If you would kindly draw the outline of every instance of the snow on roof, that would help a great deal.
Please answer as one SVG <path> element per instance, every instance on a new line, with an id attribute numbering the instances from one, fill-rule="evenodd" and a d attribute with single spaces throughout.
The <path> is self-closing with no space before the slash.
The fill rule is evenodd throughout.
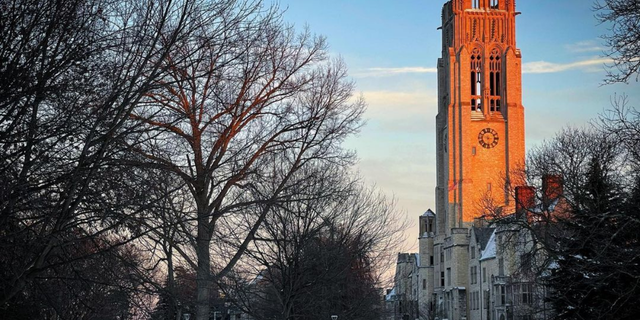
<path id="1" fill-rule="evenodd" d="M 430 216 L 434 217 L 435 215 L 435 213 L 430 209 L 429 209 L 421 216 Z"/>
<path id="2" fill-rule="evenodd" d="M 488 242 L 487 242 L 485 250 L 482 251 L 482 254 L 480 258 L 481 262 L 483 260 L 494 258 L 496 257 L 496 250 L 495 235 L 496 231 L 494 230 L 491 235 Z"/>
<path id="3" fill-rule="evenodd" d="M 397 288 L 393 287 L 390 293 L 385 296 L 385 300 L 387 301 L 391 301 L 393 296 L 397 295 L 396 294 L 396 289 Z"/>
<path id="4" fill-rule="evenodd" d="M 495 229 L 496 228 L 482 227 L 473 227 L 473 231 L 475 235 L 476 239 L 480 246 L 480 250 L 485 250 L 487 244 L 489 240 Z"/>
<path id="5" fill-rule="evenodd" d="M 249 285 L 253 285 L 259 282 L 264 278 L 262 274 L 262 270 L 258 275 L 249 282 Z"/>

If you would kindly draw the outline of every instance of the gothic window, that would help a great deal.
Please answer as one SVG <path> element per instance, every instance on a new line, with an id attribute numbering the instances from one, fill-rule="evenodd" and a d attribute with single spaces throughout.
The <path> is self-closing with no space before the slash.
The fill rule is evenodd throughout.
<path id="1" fill-rule="evenodd" d="M 482 93 L 482 57 L 480 53 L 480 50 L 476 48 L 472 51 L 471 60 L 471 111 L 475 111 L 482 112 L 482 99 L 481 101 Z"/>
<path id="2" fill-rule="evenodd" d="M 500 51 L 495 47 L 491 52 L 489 59 L 489 83 L 490 89 L 489 91 L 490 109 L 491 112 L 501 112 L 501 56 Z"/>

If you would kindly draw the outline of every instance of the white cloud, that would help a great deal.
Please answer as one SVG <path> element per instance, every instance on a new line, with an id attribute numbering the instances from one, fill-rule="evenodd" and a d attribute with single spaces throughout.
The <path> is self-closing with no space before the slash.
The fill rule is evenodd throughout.
<path id="1" fill-rule="evenodd" d="M 600 45 L 597 41 L 591 40 L 587 40 L 585 41 L 581 41 L 576 43 L 565 45 L 565 47 L 568 51 L 576 53 L 597 52 L 602 52 L 606 50 L 606 48 Z"/>
<path id="2" fill-rule="evenodd" d="M 570 70 L 579 69 L 587 71 L 595 71 L 594 67 L 600 67 L 607 63 L 611 63 L 614 61 L 610 58 L 595 58 L 591 59 L 574 62 L 566 63 L 555 63 L 543 61 L 539 61 L 524 63 L 522 69 L 524 73 L 553 73 L 562 72 Z"/>
<path id="3" fill-rule="evenodd" d="M 430 128 L 430 124 L 437 113 L 437 98 L 435 95 L 435 90 L 429 90 L 426 87 L 425 90 L 415 91 L 366 91 L 361 94 L 367 102 L 368 107 L 364 117 L 371 122 L 377 123 L 380 129 L 392 132 L 418 133 L 422 134 Z"/>
<path id="4" fill-rule="evenodd" d="M 398 75 L 407 74 L 416 74 L 433 73 L 437 73 L 437 68 L 423 67 L 409 67 L 387 68 L 375 67 L 373 68 L 368 68 L 354 73 L 353 76 L 358 77 L 381 77 Z"/>
<path id="5" fill-rule="evenodd" d="M 398 91 L 366 91 L 362 93 L 367 102 L 370 106 L 381 106 L 385 107 L 390 106 L 397 106 L 399 107 L 404 106 L 413 109 L 417 107 L 424 108 L 426 109 L 427 105 L 434 106 L 437 102 L 437 97 L 425 88 L 425 91 L 402 92 Z"/>

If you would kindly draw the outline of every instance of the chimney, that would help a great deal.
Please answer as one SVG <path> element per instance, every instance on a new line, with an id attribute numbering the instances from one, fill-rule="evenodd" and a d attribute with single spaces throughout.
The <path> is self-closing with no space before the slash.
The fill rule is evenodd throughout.
<path id="1" fill-rule="evenodd" d="M 522 215 L 526 215 L 528 210 L 530 210 L 535 207 L 535 188 L 530 186 L 519 186 L 515 188 L 516 196 L 516 216 L 520 218 Z"/>
<path id="2" fill-rule="evenodd" d="M 543 197 L 543 203 L 545 210 L 550 206 L 552 202 L 559 198 L 563 195 L 563 181 L 562 176 L 558 175 L 544 175 L 542 179 Z"/>

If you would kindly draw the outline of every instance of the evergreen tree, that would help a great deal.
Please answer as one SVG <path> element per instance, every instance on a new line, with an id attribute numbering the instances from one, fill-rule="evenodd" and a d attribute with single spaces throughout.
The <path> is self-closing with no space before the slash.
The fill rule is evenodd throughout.
<path id="1" fill-rule="evenodd" d="M 558 319 L 636 319 L 639 312 L 640 282 L 638 227 L 638 207 L 640 196 L 640 186 L 637 179 L 634 190 L 629 193 L 623 192 L 623 184 L 620 179 L 614 179 L 616 171 L 612 169 L 602 154 L 592 156 L 582 192 L 576 198 L 568 218 L 560 222 L 567 232 L 564 237 L 558 239 L 560 251 L 557 261 L 557 268 L 553 269 L 549 282 L 552 292 L 550 299 L 556 310 Z"/>

